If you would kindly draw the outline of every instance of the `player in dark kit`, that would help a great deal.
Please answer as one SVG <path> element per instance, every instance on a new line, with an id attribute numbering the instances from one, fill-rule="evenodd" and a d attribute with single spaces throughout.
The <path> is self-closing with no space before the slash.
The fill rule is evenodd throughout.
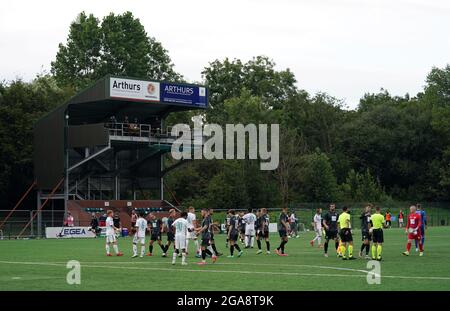
<path id="1" fill-rule="evenodd" d="M 260 244 L 259 238 L 258 238 L 260 230 L 260 220 L 261 210 L 257 209 L 255 213 L 256 219 L 254 223 L 255 234 L 255 238 L 256 242 Z M 257 254 L 261 253 L 258 250 Z M 259 248 L 260 250 L 260 247 Z"/>
<path id="2" fill-rule="evenodd" d="M 159 218 L 158 220 L 155 215 L 151 213 L 150 215 L 149 213 L 149 221 L 148 223 L 150 227 L 151 236 L 149 246 L 149 252 L 146 256 L 152 256 L 153 252 L 153 244 L 156 240 L 161 249 L 163 254 L 165 251 L 165 249 L 161 241 L 162 222 Z"/>
<path id="3" fill-rule="evenodd" d="M 239 230 L 240 240 L 242 244 L 245 244 L 244 239 L 245 241 L 245 227 L 246 225 L 244 221 L 243 220 L 244 213 L 242 212 L 240 212 L 238 218 L 238 222 Z"/>
<path id="4" fill-rule="evenodd" d="M 213 264 L 217 259 L 218 258 L 207 249 L 210 243 L 212 227 L 212 223 L 211 218 L 209 214 L 209 210 L 204 208 L 201 212 L 203 218 L 202 223 L 200 228 L 195 229 L 198 234 L 201 234 L 202 239 L 201 243 L 202 261 L 197 264 L 201 265 L 205 265 L 206 263 L 206 255 L 208 254 L 212 259 Z"/>
<path id="5" fill-rule="evenodd" d="M 337 253 L 339 254 L 338 249 L 339 245 L 338 232 L 338 227 L 337 222 L 339 214 L 335 211 L 335 204 L 330 204 L 329 209 L 329 210 L 322 220 L 323 225 L 325 229 L 325 234 L 324 253 L 325 257 L 328 257 L 328 244 L 330 240 L 334 240 L 335 242 L 335 248 Z"/>
<path id="6" fill-rule="evenodd" d="M 136 223 L 138 216 L 139 215 L 137 215 L 135 210 L 132 210 L 131 215 L 131 226 L 130 231 L 133 235 L 135 233 L 136 229 Z"/>
<path id="7" fill-rule="evenodd" d="M 256 219 L 254 223 L 255 231 L 256 240 L 258 240 L 258 237 L 260 229 L 260 222 L 261 210 L 257 210 L 255 214 L 256 218 Z"/>
<path id="8" fill-rule="evenodd" d="M 269 216 L 267 213 L 267 209 L 263 208 L 260 212 L 259 215 L 257 223 L 258 223 L 257 230 L 257 238 L 256 236 L 258 248 L 257 254 L 261 254 L 262 253 L 261 246 L 261 240 L 264 239 L 266 243 L 266 254 L 270 254 L 269 230 Z"/>
<path id="9" fill-rule="evenodd" d="M 360 215 L 361 225 L 362 243 L 359 255 L 360 259 L 363 255 L 363 251 L 365 248 L 365 257 L 366 259 L 370 259 L 369 253 L 370 247 L 370 243 L 372 239 L 372 237 L 369 231 L 370 227 L 371 215 L 371 206 L 369 205 L 365 207 L 364 212 Z"/>
<path id="10" fill-rule="evenodd" d="M 287 208 L 285 207 L 284 207 L 279 217 L 278 224 L 278 229 L 281 240 L 280 246 L 274 251 L 280 256 L 287 256 L 284 251 L 285 250 L 285 246 L 288 242 L 288 238 L 289 224 L 287 212 Z"/>
<path id="11" fill-rule="evenodd" d="M 228 238 L 230 226 L 230 223 L 231 215 L 229 210 L 226 217 L 226 222 L 225 227 L 227 239 L 226 240 L 226 248 L 228 248 L 229 242 L 229 238 Z"/>
<path id="12" fill-rule="evenodd" d="M 214 236 L 213 225 L 214 227 L 213 218 L 213 209 L 210 209 L 209 211 L 209 215 L 211 219 L 211 225 L 212 223 L 211 232 L 210 245 L 216 256 L 222 256 L 223 254 L 218 251 L 215 244 Z"/>
<path id="13" fill-rule="evenodd" d="M 227 258 L 233 258 L 234 256 L 234 251 L 235 247 L 236 249 L 239 253 L 238 254 L 238 258 L 239 256 L 240 258 L 243 253 L 239 246 L 237 242 L 239 237 L 239 227 L 238 216 L 235 215 L 235 211 L 234 210 L 230 210 L 228 214 L 229 214 L 229 228 L 227 237 L 228 237 L 229 244 L 230 254 Z"/>
<path id="14" fill-rule="evenodd" d="M 99 227 L 99 222 L 97 218 L 95 213 L 92 213 L 92 216 L 89 231 L 93 232 L 95 235 L 96 238 L 101 232 L 101 229 Z"/>
<path id="15" fill-rule="evenodd" d="M 167 229 L 166 227 L 167 233 L 167 242 L 165 246 L 164 245 L 164 250 L 162 256 L 163 257 L 167 257 L 167 252 L 171 244 L 175 242 L 174 228 L 172 225 L 175 220 L 175 218 L 176 214 L 175 209 L 170 209 L 169 212 L 169 216 L 167 220 Z"/>

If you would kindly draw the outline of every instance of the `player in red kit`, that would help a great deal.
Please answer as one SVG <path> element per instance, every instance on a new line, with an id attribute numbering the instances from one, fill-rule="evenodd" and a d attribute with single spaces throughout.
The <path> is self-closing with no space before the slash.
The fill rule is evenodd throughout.
<path id="1" fill-rule="evenodd" d="M 412 205 L 410 208 L 410 213 L 407 218 L 406 231 L 408 234 L 408 241 L 406 247 L 406 251 L 402 253 L 403 255 L 408 256 L 410 255 L 410 250 L 413 239 L 414 240 L 418 241 L 419 244 L 420 256 L 423 256 L 423 246 L 421 240 L 421 221 L 422 223 L 421 215 L 416 213 L 416 206 Z"/>

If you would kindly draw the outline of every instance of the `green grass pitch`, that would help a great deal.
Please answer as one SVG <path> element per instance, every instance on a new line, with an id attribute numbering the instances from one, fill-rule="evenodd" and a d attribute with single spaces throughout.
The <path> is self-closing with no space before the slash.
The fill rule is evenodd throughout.
<path id="1" fill-rule="evenodd" d="M 14 240 L 0 240 L 0 290 L 163 290 L 274 290 L 278 291 L 297 290 L 450 290 L 450 227 L 434 227 L 428 229 L 424 257 L 419 257 L 413 248 L 411 257 L 404 257 L 400 254 L 405 249 L 406 236 L 403 230 L 397 229 L 385 230 L 385 241 L 381 266 L 381 285 L 371 285 L 367 284 L 367 260 L 344 261 L 337 258 L 332 245 L 329 258 L 325 258 L 322 251 L 316 247 L 312 248 L 308 242 L 314 234 L 311 232 L 302 233 L 300 238 L 290 240 L 286 247 L 287 257 L 280 257 L 274 254 L 268 255 L 256 255 L 256 249 L 244 250 L 244 255 L 240 258 L 225 258 L 229 251 L 225 247 L 225 235 L 217 235 L 216 242 L 219 250 L 225 254 L 214 264 L 208 264 L 202 267 L 195 265 L 199 259 L 189 256 L 187 266 L 181 266 L 179 259 L 176 266 L 171 266 L 171 256 L 162 259 L 159 246 L 155 247 L 155 256 L 142 258 L 131 259 L 131 238 L 119 238 L 119 247 L 124 253 L 124 257 L 105 257 L 104 239 Z M 66 263 L 70 260 L 78 260 L 81 264 L 81 285 L 69 285 L 66 281 L 67 270 Z M 360 231 L 355 229 L 354 233 L 356 257 L 360 247 Z M 274 233 L 270 235 L 272 251 L 279 243 L 278 235 Z M 191 253 L 194 246 L 190 243 Z"/>

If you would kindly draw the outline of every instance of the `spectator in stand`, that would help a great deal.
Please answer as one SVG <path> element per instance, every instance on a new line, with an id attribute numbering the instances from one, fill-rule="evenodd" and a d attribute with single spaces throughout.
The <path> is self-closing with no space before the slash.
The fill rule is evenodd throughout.
<path id="1" fill-rule="evenodd" d="M 150 123 L 151 127 L 151 131 L 154 135 L 155 134 L 159 133 L 159 129 L 161 125 L 161 123 L 158 117 L 154 117 L 156 118 L 152 119 Z"/>
<path id="2" fill-rule="evenodd" d="M 134 118 L 133 124 L 132 122 L 129 126 L 129 127 L 132 134 L 132 135 L 137 136 L 139 136 L 139 129 L 138 118 Z"/>
<path id="3" fill-rule="evenodd" d="M 109 123 L 107 127 L 108 127 L 113 130 L 112 131 L 113 135 L 116 135 L 117 124 L 117 120 L 115 116 L 111 116 L 109 120 Z"/>
<path id="4" fill-rule="evenodd" d="M 68 211 L 67 216 L 64 222 L 64 226 L 69 227 L 73 227 L 74 225 L 74 219 L 70 212 L 69 213 Z"/>
<path id="5" fill-rule="evenodd" d="M 115 116 L 111 116 L 110 119 L 110 124 L 112 127 L 113 128 L 114 128 L 117 122 L 117 120 Z"/>
<path id="6" fill-rule="evenodd" d="M 129 118 L 130 117 L 126 116 L 124 118 L 123 124 L 124 122 L 123 127 L 123 134 L 124 136 L 128 136 L 130 132 L 130 125 Z"/>

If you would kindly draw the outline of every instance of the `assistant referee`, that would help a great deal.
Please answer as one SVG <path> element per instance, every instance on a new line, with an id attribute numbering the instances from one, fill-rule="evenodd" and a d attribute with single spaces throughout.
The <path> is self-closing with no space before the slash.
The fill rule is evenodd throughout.
<path id="1" fill-rule="evenodd" d="M 344 206 L 343 209 L 343 213 L 340 214 L 338 221 L 340 229 L 341 247 L 341 253 L 343 257 L 343 260 L 351 260 L 355 259 L 353 256 L 353 241 L 351 229 L 351 217 L 348 211 L 348 207 Z M 346 250 L 348 247 L 348 257 L 346 257 Z"/>
<path id="2" fill-rule="evenodd" d="M 372 249 L 372 259 L 375 260 L 381 261 L 382 245 L 384 241 L 383 231 L 383 227 L 386 226 L 384 217 L 381 213 L 381 208 L 377 205 L 375 213 L 371 217 L 371 221 L 370 221 L 372 232 L 372 242 L 373 240 Z"/>

